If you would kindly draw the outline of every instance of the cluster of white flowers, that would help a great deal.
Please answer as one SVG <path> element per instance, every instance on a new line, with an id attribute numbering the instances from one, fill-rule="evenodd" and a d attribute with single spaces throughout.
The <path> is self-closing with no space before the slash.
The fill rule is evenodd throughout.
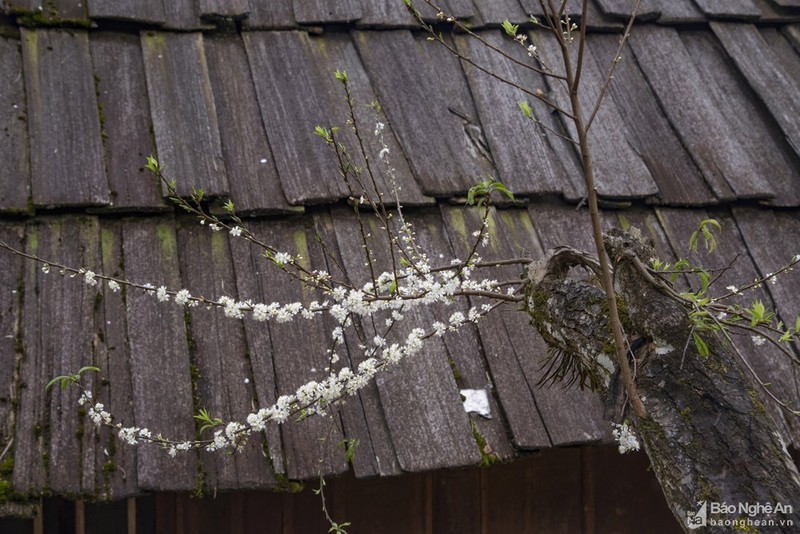
<path id="1" fill-rule="evenodd" d="M 762 345 L 766 342 L 766 338 L 764 336 L 760 335 L 754 335 L 750 337 L 752 341 L 756 346 L 760 346 Z"/>
<path id="2" fill-rule="evenodd" d="M 84 280 L 85 284 L 91 287 L 96 286 L 97 284 L 96 275 L 93 271 L 89 270 L 85 270 L 83 274 L 84 274 Z"/>
<path id="3" fill-rule="evenodd" d="M 640 443 L 627 423 L 620 424 L 612 423 L 614 427 L 613 435 L 619 446 L 619 452 L 622 454 L 634 450 L 640 450 Z"/>
<path id="4" fill-rule="evenodd" d="M 101 403 L 96 403 L 88 409 L 87 414 L 96 426 L 99 426 L 103 424 L 111 424 L 112 419 L 111 414 L 104 409 L 104 405 Z"/>
<path id="5" fill-rule="evenodd" d="M 282 266 L 288 264 L 294 263 L 294 257 L 286 252 L 279 252 L 274 255 L 274 260 L 277 265 Z"/>

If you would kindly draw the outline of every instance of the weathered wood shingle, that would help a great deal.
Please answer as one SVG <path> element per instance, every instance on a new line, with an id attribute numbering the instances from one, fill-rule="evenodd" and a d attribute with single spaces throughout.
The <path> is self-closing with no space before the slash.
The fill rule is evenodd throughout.
<path id="1" fill-rule="evenodd" d="M 242 421 L 252 412 L 255 395 L 251 381 L 252 377 L 251 361 L 242 322 L 228 319 L 218 310 L 210 311 L 196 307 L 188 310 L 187 335 L 191 345 L 194 379 L 192 386 L 199 405 L 224 421 Z M 225 295 L 236 295 L 235 275 L 228 240 L 224 234 L 209 231 L 192 220 L 178 230 L 178 257 L 183 285 L 192 295 L 215 297 Z M 204 452 L 200 454 L 204 475 L 203 483 L 209 488 L 224 490 L 228 489 L 264 487 L 276 481 L 261 451 L 262 437 L 256 434 L 249 439 L 248 448 L 233 456 Z"/>
<path id="2" fill-rule="evenodd" d="M 719 200 L 730 200 L 734 198 L 767 198 L 775 195 L 740 138 L 730 124 L 731 119 L 723 113 L 719 102 L 723 97 L 723 90 L 707 83 L 704 79 L 705 66 L 696 63 L 696 59 L 691 57 L 682 36 L 673 29 L 646 26 L 640 28 L 636 36 L 630 43 L 639 64 L 655 94 L 684 144 L 703 173 L 706 180 Z"/>
<path id="3" fill-rule="evenodd" d="M 194 439 L 195 431 L 192 417 L 199 408 L 193 405 L 191 363 L 184 315 L 184 311 L 176 305 L 168 307 L 158 303 L 153 292 L 128 289 L 125 298 L 132 383 L 134 421 L 124 423 L 150 429 L 153 434 L 168 434 L 178 440 Z M 175 288 L 181 286 L 174 221 L 169 218 L 141 219 L 123 227 L 122 237 L 125 277 L 130 280 Z M 196 454 L 190 453 L 171 458 L 156 447 L 138 447 L 137 452 L 137 472 L 139 488 L 157 491 L 190 491 L 196 488 L 197 462 Z M 168 477 L 164 476 L 165 471 L 172 474 Z"/>
<path id="4" fill-rule="evenodd" d="M 315 126 L 331 127 L 331 119 L 322 81 L 314 68 L 296 69 L 296 65 L 311 65 L 309 36 L 303 32 L 252 32 L 243 34 L 244 42 L 267 135 L 272 145 L 273 156 L 287 201 L 291 204 L 317 203 L 335 200 L 348 195 L 345 185 L 338 179 L 333 158 L 324 142 L 314 134 Z"/>
<path id="5" fill-rule="evenodd" d="M 235 202 L 237 212 L 242 213 L 289 210 L 278 176 L 271 146 L 267 137 L 245 51 L 239 36 L 206 39 L 204 45 L 218 121 L 222 152 L 230 187 L 230 196 Z"/>
<path id="6" fill-rule="evenodd" d="M 518 195 L 562 194 L 569 199 L 579 197 L 582 185 L 578 170 L 577 154 L 572 143 L 561 137 L 564 133 L 556 117 L 547 106 L 534 97 L 521 91 L 518 87 L 526 88 L 529 92 L 546 91 L 547 84 L 541 75 L 523 67 L 530 59 L 510 49 L 511 58 L 497 58 L 492 51 L 474 38 L 456 38 L 459 51 L 479 65 L 490 65 L 491 72 L 512 81 L 517 87 L 502 83 L 485 72 L 465 62 L 464 66 L 478 112 L 475 124 L 469 125 L 476 142 L 484 143 L 505 184 Z M 527 102 L 542 125 L 534 124 L 521 113 L 516 103 Z M 500 32 L 483 32 L 480 37 L 495 47 L 503 46 Z"/>
<path id="7" fill-rule="evenodd" d="M 478 123 L 475 109 L 460 65 L 449 53 L 406 31 L 388 31 L 379 33 L 358 31 L 353 39 L 387 116 L 395 131 L 423 192 L 433 196 L 448 196 L 465 192 L 475 181 L 475 177 L 491 174 L 491 161 L 481 152 L 478 141 L 470 133 Z M 398 86 L 404 86 L 404 91 L 395 91 Z"/>
<path id="8" fill-rule="evenodd" d="M 424 352 L 403 360 L 395 366 L 375 376 L 381 402 L 400 466 L 405 471 L 419 471 L 479 462 L 481 456 L 460 401 L 458 389 L 447 361 L 447 349 L 442 340 L 428 340 Z M 370 278 L 363 260 L 361 242 L 356 223 L 347 212 L 335 212 L 334 227 L 344 266 L 350 277 L 361 281 Z M 407 318 L 399 322 L 393 329 L 403 340 L 413 326 L 433 323 L 432 311 L 417 308 L 402 311 Z M 418 218 L 416 232 L 426 240 L 436 239 L 431 233 L 442 222 L 432 223 L 424 218 Z M 381 243 L 375 243 L 378 273 L 388 268 L 388 255 Z M 376 236 L 382 234 L 377 221 L 371 218 L 366 221 L 368 232 Z M 383 324 L 384 317 L 379 317 L 376 324 Z M 380 330 L 369 336 L 382 334 Z"/>
<path id="9" fill-rule="evenodd" d="M 189 196 L 193 187 L 204 190 L 206 196 L 228 196 L 229 190 L 222 154 L 217 119 L 204 51 L 202 35 L 198 33 L 144 32 L 140 35 L 158 157 L 163 163 L 169 162 L 168 176 L 177 180 L 176 188 L 180 195 Z"/>
<path id="10" fill-rule="evenodd" d="M 163 209 L 165 205 L 161 195 L 161 186 L 151 174 L 144 172 L 145 157 L 156 153 L 155 142 L 152 132 L 152 126 L 142 53 L 139 39 L 134 35 L 118 33 L 94 33 L 90 41 L 95 81 L 102 131 L 106 173 L 108 178 L 110 207 L 117 209 Z"/>
<path id="11" fill-rule="evenodd" d="M 33 204 L 37 206 L 60 205 L 104 205 L 109 202 L 108 185 L 105 173 L 99 114 L 87 33 L 82 31 L 46 30 L 23 30 L 21 35 L 27 101 L 30 148 Z M 69 76 L 64 76 L 65 71 L 71 72 Z"/>
<path id="12" fill-rule="evenodd" d="M 0 210 L 14 212 L 27 210 L 31 193 L 30 178 L 30 166 L 25 88 L 22 72 L 22 60 L 18 41 L 3 37 L 0 40 L 0 75 L 5 82 L 4 89 L 0 94 L 0 140 L 0 158 L 4 163 L 0 168 Z"/>

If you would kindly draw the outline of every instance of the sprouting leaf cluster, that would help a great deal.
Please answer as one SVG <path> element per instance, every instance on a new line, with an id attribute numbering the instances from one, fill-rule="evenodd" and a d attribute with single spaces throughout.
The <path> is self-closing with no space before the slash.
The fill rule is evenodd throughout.
<path id="1" fill-rule="evenodd" d="M 480 207 L 488 205 L 490 195 L 494 192 L 499 192 L 513 202 L 515 201 L 514 195 L 503 183 L 492 178 L 488 178 L 469 189 L 467 197 L 467 204 L 471 206 L 476 205 Z"/>
<path id="2" fill-rule="evenodd" d="M 214 428 L 223 424 L 223 421 L 219 418 L 212 418 L 206 409 L 201 408 L 197 414 L 192 417 L 196 420 L 201 424 L 199 431 L 200 435 L 206 430 Z"/>

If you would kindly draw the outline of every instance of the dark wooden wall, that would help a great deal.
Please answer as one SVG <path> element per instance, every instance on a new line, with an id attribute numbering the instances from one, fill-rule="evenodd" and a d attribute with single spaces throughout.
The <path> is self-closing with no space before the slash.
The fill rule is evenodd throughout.
<path id="1" fill-rule="evenodd" d="M 511 463 L 482 468 L 443 471 L 390 478 L 357 480 L 351 475 L 327 480 L 325 491 L 329 511 L 335 521 L 350 521 L 349 533 L 489 534 L 494 533 L 583 533 L 587 534 L 680 532 L 643 453 L 621 455 L 612 447 L 548 449 Z M 321 510 L 320 498 L 311 491 L 317 484 L 309 482 L 299 494 L 255 491 L 217 494 L 198 499 L 185 494 L 162 493 L 139 498 L 136 504 L 136 532 L 166 534 L 201 533 L 264 533 L 287 534 L 326 533 L 329 527 Z M 83 533 L 76 529 L 73 503 L 58 498 L 44 501 L 42 532 L 97 534 L 125 532 L 127 507 L 122 503 L 82 505 Z M 32 522 L 30 527 L 18 525 L 14 532 L 34 532 Z M 6 532 L 1 521 L 0 532 Z"/>

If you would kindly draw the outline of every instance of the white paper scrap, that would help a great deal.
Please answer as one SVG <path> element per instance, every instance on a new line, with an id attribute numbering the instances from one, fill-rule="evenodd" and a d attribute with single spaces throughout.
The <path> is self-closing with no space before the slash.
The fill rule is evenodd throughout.
<path id="1" fill-rule="evenodd" d="M 476 413 L 485 418 L 491 418 L 491 414 L 489 401 L 486 389 L 461 389 L 460 393 L 463 399 L 464 410 L 468 413 Z"/>

